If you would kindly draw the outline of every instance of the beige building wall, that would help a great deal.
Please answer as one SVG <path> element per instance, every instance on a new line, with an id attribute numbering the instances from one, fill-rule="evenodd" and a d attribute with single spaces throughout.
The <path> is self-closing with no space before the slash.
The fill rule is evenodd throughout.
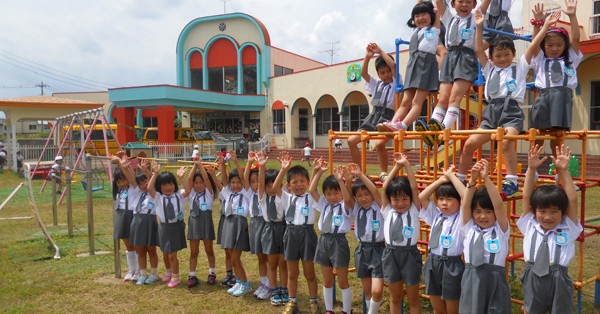
<path id="1" fill-rule="evenodd" d="M 275 65 L 286 67 L 294 70 L 294 73 L 326 66 L 325 64 L 293 53 L 276 47 L 271 47 L 271 72 L 273 75 Z"/>

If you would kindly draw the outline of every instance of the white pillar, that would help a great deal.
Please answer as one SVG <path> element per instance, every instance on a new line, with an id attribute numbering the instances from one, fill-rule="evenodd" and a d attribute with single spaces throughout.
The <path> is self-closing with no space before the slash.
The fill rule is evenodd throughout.
<path id="1" fill-rule="evenodd" d="M 17 146 L 16 131 L 16 127 L 15 125 L 11 123 L 11 145 L 12 163 L 12 167 L 13 171 L 17 172 L 17 160 L 16 153 L 18 148 Z"/>
<path id="2" fill-rule="evenodd" d="M 313 149 L 316 148 L 316 114 L 313 114 L 312 117 L 312 127 Z"/>

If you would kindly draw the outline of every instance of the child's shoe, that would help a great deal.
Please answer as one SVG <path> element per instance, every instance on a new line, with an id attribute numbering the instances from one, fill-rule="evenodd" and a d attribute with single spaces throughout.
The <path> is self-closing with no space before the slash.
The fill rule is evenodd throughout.
<path id="1" fill-rule="evenodd" d="M 227 274 L 225 278 L 220 282 L 221 286 L 228 287 L 226 286 L 231 287 L 236 284 L 236 278 L 235 276 L 231 274 Z"/>
<path id="2" fill-rule="evenodd" d="M 420 132 L 424 132 L 429 131 L 429 127 L 421 120 L 416 120 L 415 123 L 415 131 Z M 422 137 L 423 142 L 429 146 L 430 147 L 432 147 L 434 143 L 433 136 L 429 134 L 423 134 Z"/>
<path id="3" fill-rule="evenodd" d="M 199 283 L 199 281 L 197 277 L 195 276 L 190 276 L 189 275 L 187 284 L 188 288 L 191 288 L 197 286 Z"/>
<path id="4" fill-rule="evenodd" d="M 165 273 L 165 274 L 162 278 L 162 282 L 170 282 L 171 280 L 172 274 L 170 273 Z"/>
<path id="5" fill-rule="evenodd" d="M 180 280 L 178 279 L 172 279 L 167 286 L 170 288 L 172 288 L 176 287 L 180 284 Z"/>
<path id="6" fill-rule="evenodd" d="M 159 278 L 157 274 L 149 274 L 151 275 L 146 279 L 145 284 L 151 284 L 155 283 L 159 281 Z"/>
<path id="7" fill-rule="evenodd" d="M 283 312 L 283 314 L 295 314 L 299 313 L 299 310 L 296 302 L 290 300 L 290 301 L 286 303 L 286 306 Z"/>
<path id="8" fill-rule="evenodd" d="M 443 131 L 444 129 L 444 125 L 435 119 L 430 119 L 429 124 L 428 122 L 429 130 L 434 131 Z M 439 145 L 442 141 L 438 138 L 440 137 L 436 135 L 434 138 L 434 139 Z"/>
<path id="9" fill-rule="evenodd" d="M 211 285 L 215 285 L 216 283 L 216 274 L 214 273 L 210 273 L 207 278 L 207 284 Z"/>
<path id="10" fill-rule="evenodd" d="M 133 279 L 133 274 L 132 272 L 128 272 L 125 276 L 123 280 L 126 282 L 132 281 Z"/>
<path id="11" fill-rule="evenodd" d="M 258 288 L 254 291 L 253 295 L 256 299 L 261 292 L 262 292 L 264 285 L 261 283 Z"/>
<path id="12" fill-rule="evenodd" d="M 290 301 L 288 292 L 287 288 L 282 288 L 280 294 L 282 301 L 284 304 L 289 302 Z"/>
<path id="13" fill-rule="evenodd" d="M 389 121 L 382 123 L 381 123 L 376 126 L 378 132 L 396 132 L 400 130 L 401 129 L 403 129 L 401 125 L 401 121 L 394 122 Z"/>
<path id="14" fill-rule="evenodd" d="M 251 284 L 248 282 L 244 283 L 241 283 L 239 288 L 235 291 L 232 294 L 237 297 L 242 296 L 246 294 L 251 292 L 252 290 Z"/>
<path id="15" fill-rule="evenodd" d="M 241 284 L 241 280 L 236 280 L 236 281 L 235 285 L 227 290 L 227 293 L 232 294 L 237 290 L 238 290 L 242 283 Z"/>
<path id="16" fill-rule="evenodd" d="M 140 275 L 140 271 L 139 270 L 135 272 L 134 272 L 132 277 L 132 281 L 137 281 L 139 279 Z"/>
<path id="17" fill-rule="evenodd" d="M 140 275 L 137 280 L 136 283 L 136 285 L 144 285 L 146 281 L 149 278 L 145 275 Z"/>
<path id="18" fill-rule="evenodd" d="M 318 302 L 311 301 L 309 307 L 309 312 L 312 314 L 316 314 L 320 313 L 320 309 L 319 304 Z"/>
<path id="19" fill-rule="evenodd" d="M 270 289 L 266 286 L 263 285 L 263 290 L 257 295 L 257 299 L 262 300 L 269 300 L 271 295 Z"/>
<path id="20" fill-rule="evenodd" d="M 518 185 L 509 180 L 504 180 L 506 181 L 503 181 L 502 189 L 502 193 L 504 193 L 505 194 L 507 198 L 511 198 L 517 196 L 519 191 L 519 189 Z"/>
<path id="21" fill-rule="evenodd" d="M 270 301 L 272 305 L 277 306 L 282 305 L 284 304 L 279 291 L 277 290 L 271 290 L 270 292 L 271 294 Z"/>

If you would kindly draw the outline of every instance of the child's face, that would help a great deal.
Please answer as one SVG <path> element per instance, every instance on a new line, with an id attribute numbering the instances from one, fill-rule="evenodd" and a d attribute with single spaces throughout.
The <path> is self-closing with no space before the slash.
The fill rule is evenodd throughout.
<path id="1" fill-rule="evenodd" d="M 258 173 L 255 173 L 251 174 L 249 179 L 250 183 L 250 185 L 253 191 L 258 191 Z"/>
<path id="2" fill-rule="evenodd" d="M 273 188 L 273 182 L 270 182 L 265 184 L 265 193 L 270 196 L 274 196 L 275 194 L 275 190 Z"/>
<path id="3" fill-rule="evenodd" d="M 566 44 L 563 37 L 557 34 L 550 33 L 546 35 L 544 46 L 544 52 L 547 58 L 557 58 L 561 57 L 565 49 Z"/>
<path id="4" fill-rule="evenodd" d="M 453 0 L 451 3 L 453 7 L 456 11 L 458 16 L 460 17 L 464 17 L 468 16 L 475 7 L 476 5 L 476 1 L 472 0 Z"/>
<path id="5" fill-rule="evenodd" d="M 444 196 L 440 196 L 437 200 L 437 206 L 443 214 L 450 215 L 451 215 L 457 212 L 460 208 L 460 201 L 457 199 L 453 197 Z"/>
<path id="6" fill-rule="evenodd" d="M 161 184 L 161 190 L 162 194 L 168 196 L 172 195 L 175 191 L 175 184 L 172 182 L 166 182 Z"/>
<path id="7" fill-rule="evenodd" d="M 480 228 L 485 229 L 491 227 L 495 224 L 496 220 L 496 218 L 495 213 L 493 209 L 482 208 L 480 205 L 476 205 L 472 212 L 472 216 L 474 221 Z"/>
<path id="8" fill-rule="evenodd" d="M 547 208 L 536 208 L 535 215 L 536 219 L 545 231 L 550 230 L 554 228 L 561 222 L 562 218 L 562 214 L 560 209 L 556 206 L 551 206 Z"/>
<path id="9" fill-rule="evenodd" d="M 494 48 L 493 54 L 490 56 L 490 60 L 494 66 L 501 68 L 506 68 L 512 65 L 512 62 L 515 56 L 515 55 L 511 49 Z"/>
<path id="10" fill-rule="evenodd" d="M 118 179 L 116 183 L 118 188 L 121 190 L 125 190 L 129 188 L 129 183 L 127 179 L 121 178 L 122 179 Z"/>
<path id="11" fill-rule="evenodd" d="M 370 208 L 374 200 L 372 195 L 370 191 L 366 189 L 358 189 L 354 197 L 356 201 L 361 207 L 366 209 Z"/>
<path id="12" fill-rule="evenodd" d="M 305 194 L 309 186 L 310 182 L 304 175 L 299 174 L 295 174 L 290 177 L 290 179 L 287 184 L 287 188 L 289 192 L 299 196 Z"/>
<path id="13" fill-rule="evenodd" d="M 200 176 L 196 176 L 196 177 L 193 182 L 193 187 L 196 192 L 201 192 L 205 190 L 206 189 L 206 185 L 203 180 Z"/>
<path id="14" fill-rule="evenodd" d="M 343 196 L 341 190 L 329 189 L 328 189 L 324 191 L 324 195 L 327 201 L 331 204 L 336 204 L 340 202 L 342 200 Z"/>
<path id="15" fill-rule="evenodd" d="M 145 192 L 147 191 L 148 187 L 148 185 L 149 179 L 146 179 L 144 180 L 138 184 L 138 185 L 140 189 L 141 190 Z"/>
<path id="16" fill-rule="evenodd" d="M 241 191 L 243 187 L 240 177 L 233 177 L 229 182 L 230 187 L 233 192 L 237 193 L 241 192 Z"/>
<path id="17" fill-rule="evenodd" d="M 390 196 L 390 204 L 392 208 L 398 212 L 402 213 L 407 211 L 410 207 L 412 203 L 411 202 L 410 197 L 404 194 L 400 195 Z"/>
<path id="18" fill-rule="evenodd" d="M 381 66 L 377 71 L 378 76 L 380 80 L 386 83 L 391 83 L 393 79 L 392 73 L 391 69 L 387 66 Z"/>
<path id="19" fill-rule="evenodd" d="M 422 28 L 427 27 L 432 24 L 431 17 L 432 16 L 428 13 L 417 13 L 419 14 L 415 14 L 413 18 L 414 20 L 415 25 L 419 28 Z"/>

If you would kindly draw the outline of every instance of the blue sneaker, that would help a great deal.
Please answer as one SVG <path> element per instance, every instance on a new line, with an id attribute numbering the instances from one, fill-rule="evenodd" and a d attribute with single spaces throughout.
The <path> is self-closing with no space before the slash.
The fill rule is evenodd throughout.
<path id="1" fill-rule="evenodd" d="M 158 282 L 160 280 L 157 274 L 150 274 L 146 280 L 145 279 L 145 284 L 152 284 Z"/>
<path id="2" fill-rule="evenodd" d="M 506 194 L 506 198 L 511 198 L 517 196 L 519 191 L 519 187 L 518 184 L 516 184 L 509 180 L 504 180 L 506 181 L 503 181 L 502 189 L 502 193 Z"/>
<path id="3" fill-rule="evenodd" d="M 238 290 L 241 285 L 242 285 L 241 280 L 236 280 L 236 284 L 232 287 L 227 290 L 227 293 L 232 294 L 237 290 Z"/>
<path id="4" fill-rule="evenodd" d="M 284 304 L 289 302 L 289 298 L 288 289 L 286 288 L 281 288 L 281 293 L 280 291 L 281 298 Z"/>
<path id="5" fill-rule="evenodd" d="M 280 293 L 278 289 L 272 289 L 271 291 L 271 295 L 270 300 L 271 304 L 275 306 L 283 305 L 283 301 L 281 297 Z"/>
<path id="6" fill-rule="evenodd" d="M 231 294 L 235 296 L 237 297 L 242 296 L 248 293 L 252 292 L 252 288 L 249 282 L 244 282 L 246 283 L 241 283 L 238 289 Z"/>
<path id="7" fill-rule="evenodd" d="M 140 275 L 137 280 L 136 283 L 136 285 L 143 285 L 147 282 L 145 281 L 149 278 L 145 275 Z"/>

